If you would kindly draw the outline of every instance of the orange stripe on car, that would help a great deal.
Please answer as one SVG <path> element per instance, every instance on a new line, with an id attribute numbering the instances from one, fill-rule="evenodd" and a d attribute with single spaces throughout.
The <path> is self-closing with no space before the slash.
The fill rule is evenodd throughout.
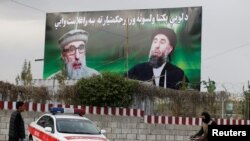
<path id="1" fill-rule="evenodd" d="M 36 129 L 30 125 L 29 126 L 29 131 L 32 135 L 33 136 L 37 137 L 38 138 L 43 141 L 60 141 L 54 137 L 47 134 L 41 131 Z"/>
<path id="2" fill-rule="evenodd" d="M 68 140 L 80 139 L 84 139 L 95 140 L 103 141 L 107 141 L 107 139 L 99 137 L 95 137 L 83 136 L 67 136 L 63 137 L 66 138 Z"/>

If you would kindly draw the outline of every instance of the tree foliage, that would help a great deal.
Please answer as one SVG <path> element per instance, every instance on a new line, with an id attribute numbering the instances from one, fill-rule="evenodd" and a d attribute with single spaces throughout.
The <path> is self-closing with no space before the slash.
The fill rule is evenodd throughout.
<path id="1" fill-rule="evenodd" d="M 201 82 L 207 90 L 207 92 L 211 93 L 215 92 L 216 88 L 216 84 L 215 81 L 214 81 L 209 78 L 209 80 L 208 81 L 204 81 L 204 80 Z"/>
<path id="2" fill-rule="evenodd" d="M 25 60 L 23 66 L 20 76 L 18 75 L 15 80 L 16 80 L 16 84 L 18 85 L 20 81 L 20 84 L 26 86 L 31 85 L 32 80 L 31 65 L 30 60 L 28 63 L 27 60 Z"/>
<path id="3" fill-rule="evenodd" d="M 0 97 L 2 93 L 2 100 L 6 100 L 15 101 L 19 100 L 28 101 L 39 102 L 44 103 L 48 100 L 50 100 L 50 96 L 49 92 L 46 87 L 40 86 L 42 87 L 26 86 L 16 86 L 7 82 L 0 81 Z M 1 100 L 1 96 L 0 98 Z"/>
<path id="4" fill-rule="evenodd" d="M 250 84 L 248 80 L 248 84 L 247 89 L 246 91 L 243 86 L 243 90 L 245 101 L 244 103 L 246 104 L 243 105 L 244 109 L 243 113 L 245 113 L 244 117 L 245 115 L 245 119 L 250 119 Z"/>
<path id="5" fill-rule="evenodd" d="M 76 85 L 77 95 L 78 99 L 78 103 L 86 105 L 99 106 L 123 107 L 128 107 L 131 105 L 132 101 L 132 95 L 133 95 L 136 88 L 137 82 L 133 81 L 127 80 L 123 77 L 117 74 L 105 73 L 104 74 L 85 79 L 84 78 L 78 81 Z"/>
<path id="6" fill-rule="evenodd" d="M 67 73 L 65 69 L 65 67 L 62 67 L 60 72 L 56 74 L 55 73 L 55 77 L 54 75 L 52 79 L 58 80 L 59 84 L 62 86 L 66 85 L 65 84 L 65 80 L 67 79 Z"/>
<path id="7" fill-rule="evenodd" d="M 73 85 L 68 85 L 70 86 L 60 84 L 59 89 L 56 94 L 54 98 L 56 101 L 61 102 L 67 104 L 75 104 L 73 105 L 81 104 L 77 102 L 79 101 L 78 98 L 75 85 L 71 86 Z"/>

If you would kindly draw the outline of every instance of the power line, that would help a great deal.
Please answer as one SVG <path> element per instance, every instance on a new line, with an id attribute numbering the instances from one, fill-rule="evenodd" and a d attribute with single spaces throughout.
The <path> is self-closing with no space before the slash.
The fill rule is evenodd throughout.
<path id="1" fill-rule="evenodd" d="M 232 48 L 216 54 L 206 58 L 203 60 L 209 60 L 225 54 L 235 50 L 238 49 L 248 46 L 250 43 L 249 41 L 248 43 L 235 47 Z M 11 2 L 15 3 L 22 6 L 32 9 L 36 11 L 38 11 L 42 13 L 46 13 L 45 11 L 35 7 L 33 7 L 24 3 L 19 2 L 15 0 L 11 0 Z M 99 67 L 107 65 L 121 59 L 123 57 L 119 57 L 121 58 L 118 58 L 107 63 L 100 66 L 97 67 Z M 201 83 L 194 83 L 196 82 L 190 84 L 197 84 L 195 85 L 199 84 L 198 85 Z M 34 61 L 42 61 L 38 59 L 37 59 Z M 230 88 L 236 89 L 233 86 L 234 86 L 233 84 L 232 87 Z M 124 37 L 124 35 L 117 35 L 120 36 Z M 102 30 L 105 32 L 110 32 L 108 31 Z M 218 86 L 221 83 L 217 83 Z M 222 84 L 226 84 L 224 83 L 226 82 L 222 83 Z M 113 34 L 115 34 L 114 32 Z"/>
<path id="2" fill-rule="evenodd" d="M 216 54 L 206 58 L 203 60 L 209 60 L 225 54 L 232 51 L 235 51 L 235 49 L 239 49 L 240 48 L 245 47 L 250 44 L 250 42 L 247 43 L 236 47 L 235 47 L 228 50 L 226 50 L 222 52 Z M 42 10 L 31 6 L 17 1 L 15 0 L 11 0 L 11 2 L 21 5 L 25 7 L 27 7 L 40 12 L 45 13 L 46 13 L 46 12 Z M 103 30 L 106 32 L 109 32 L 107 31 Z M 121 34 L 120 36 L 122 36 Z"/>
<path id="3" fill-rule="evenodd" d="M 234 50 L 239 49 L 247 46 L 250 45 L 250 42 L 247 43 L 236 47 L 234 47 L 232 48 L 224 51 L 211 56 L 204 59 L 205 60 L 207 60 L 215 58 L 219 56 L 223 55 L 232 51 L 236 51 Z"/>
<path id="4" fill-rule="evenodd" d="M 27 7 L 36 11 L 43 12 L 41 13 L 46 13 L 46 12 L 42 10 L 31 6 L 17 1 L 15 0 L 11 0 L 11 2 L 21 5 L 25 7 Z"/>

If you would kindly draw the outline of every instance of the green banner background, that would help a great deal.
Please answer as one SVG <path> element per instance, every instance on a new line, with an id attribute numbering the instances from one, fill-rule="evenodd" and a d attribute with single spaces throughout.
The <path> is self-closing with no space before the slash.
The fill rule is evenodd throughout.
<path id="1" fill-rule="evenodd" d="M 184 7 L 182 8 L 156 9 L 126 10 L 112 11 L 100 11 L 57 13 L 48 13 L 46 17 L 45 52 L 43 77 L 47 79 L 53 74 L 59 71 L 63 67 L 63 63 L 57 41 L 63 34 L 72 29 L 76 28 L 86 30 L 89 34 L 89 40 L 86 49 L 86 58 L 87 66 L 91 67 L 101 72 L 110 72 L 123 74 L 130 68 L 138 63 L 147 61 L 149 52 L 151 45 L 151 34 L 154 29 L 160 27 L 166 27 L 171 28 L 176 32 L 178 39 L 176 47 L 172 57 L 172 63 L 182 68 L 189 79 L 193 88 L 200 89 L 201 53 L 201 36 L 202 14 L 202 7 Z"/>

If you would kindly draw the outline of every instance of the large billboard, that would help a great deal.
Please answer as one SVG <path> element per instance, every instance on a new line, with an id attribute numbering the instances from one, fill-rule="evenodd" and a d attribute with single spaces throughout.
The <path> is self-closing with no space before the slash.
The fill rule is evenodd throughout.
<path id="1" fill-rule="evenodd" d="M 168 38 L 169 39 L 167 43 L 172 46 L 171 54 L 171 58 L 166 58 L 167 61 L 183 71 L 186 78 L 192 88 L 199 89 L 200 85 L 201 57 L 201 36 L 202 14 L 202 7 L 183 7 L 179 8 L 149 9 L 127 10 L 105 11 L 64 12 L 58 13 L 47 13 L 46 22 L 44 64 L 43 76 L 46 80 L 66 68 L 66 73 L 69 68 L 66 67 L 65 62 L 68 59 L 64 59 L 66 52 L 71 51 L 71 54 L 84 53 L 85 55 L 84 62 L 80 65 L 85 65 L 89 68 L 97 72 L 110 72 L 123 74 L 126 76 L 133 67 L 138 64 L 149 61 L 153 43 L 155 39 L 151 36 L 158 28 L 165 29 L 163 28 L 171 29 L 176 35 L 176 39 Z M 70 43 L 65 38 L 73 34 L 82 35 L 81 37 L 85 38 L 83 44 L 84 50 L 77 49 L 77 46 L 69 46 L 64 49 L 64 43 Z M 163 73 L 158 73 L 160 79 L 162 74 Z M 171 71 L 165 71 L 167 73 L 171 74 Z M 76 65 L 73 67 L 77 68 L 80 66 Z M 76 38 L 71 38 L 72 41 Z M 144 81 L 149 78 L 145 78 Z M 168 77 L 173 77 L 169 75 Z"/>

